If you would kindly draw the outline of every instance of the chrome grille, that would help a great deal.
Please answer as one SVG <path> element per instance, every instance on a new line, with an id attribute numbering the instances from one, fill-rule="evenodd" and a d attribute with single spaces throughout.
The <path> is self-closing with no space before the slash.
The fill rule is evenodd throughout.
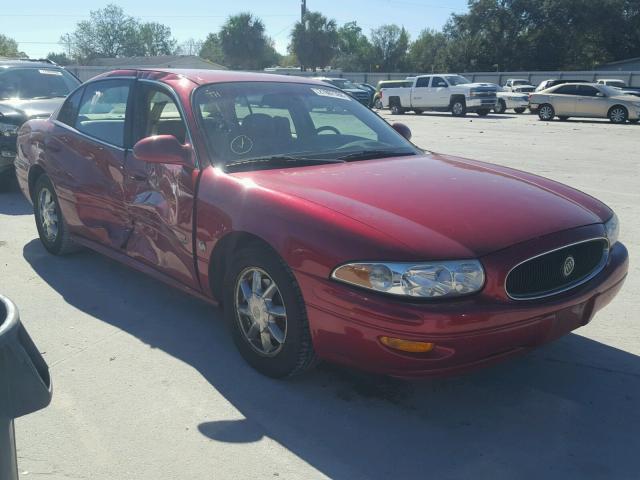
<path id="1" fill-rule="evenodd" d="M 576 243 L 539 255 L 519 264 L 508 273 L 505 284 L 505 288 L 509 297 L 518 300 L 525 300 L 545 297 L 566 291 L 586 282 L 602 270 L 608 258 L 608 241 L 604 238 L 598 238 Z"/>

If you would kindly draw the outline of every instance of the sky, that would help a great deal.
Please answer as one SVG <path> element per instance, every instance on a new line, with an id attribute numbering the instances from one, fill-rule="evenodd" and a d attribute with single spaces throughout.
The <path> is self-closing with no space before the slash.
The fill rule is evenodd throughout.
<path id="1" fill-rule="evenodd" d="M 228 16 L 239 12 L 248 11 L 261 18 L 265 24 L 268 36 L 274 39 L 278 52 L 285 54 L 291 29 L 300 16 L 300 0 L 247 0 L 229 1 L 211 0 L 204 2 L 200 0 L 116 0 L 100 2 L 75 0 L 61 0 L 51 1 L 34 0 L 26 2 L 6 2 L 0 12 L 0 33 L 12 38 L 19 43 L 19 48 L 32 58 L 42 58 L 52 51 L 62 52 L 63 48 L 59 43 L 60 36 L 73 31 L 76 23 L 88 17 L 90 11 L 102 8 L 110 2 L 122 7 L 126 13 L 143 21 L 156 21 L 169 26 L 174 37 L 181 43 L 189 39 L 203 40 L 209 32 L 217 32 Z M 464 13 L 468 0 L 307 0 L 307 9 L 318 11 L 341 24 L 356 20 L 366 33 L 384 23 L 394 23 L 404 26 L 414 38 L 425 28 L 441 29 L 451 13 Z"/>

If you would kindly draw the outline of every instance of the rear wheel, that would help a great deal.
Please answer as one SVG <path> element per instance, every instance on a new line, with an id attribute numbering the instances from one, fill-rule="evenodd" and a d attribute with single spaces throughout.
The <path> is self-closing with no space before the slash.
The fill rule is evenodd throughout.
<path id="1" fill-rule="evenodd" d="M 543 104 L 539 107 L 538 111 L 538 115 L 541 121 L 552 121 L 555 116 L 555 111 L 552 105 L 548 104 Z"/>
<path id="2" fill-rule="evenodd" d="M 374 108 L 379 110 L 383 108 L 383 105 L 381 99 L 376 99 L 374 103 Z"/>
<path id="3" fill-rule="evenodd" d="M 482 117 L 487 116 L 490 112 L 490 110 L 485 109 L 481 109 L 476 111 L 477 115 Z"/>
<path id="4" fill-rule="evenodd" d="M 265 247 L 251 247 L 242 250 L 236 255 L 228 271 L 224 284 L 224 295 L 225 315 L 231 329 L 234 341 L 242 356 L 250 365 L 263 374 L 275 378 L 289 377 L 300 374 L 312 367 L 318 361 L 313 349 L 304 301 L 296 280 L 289 268 L 273 251 Z"/>
<path id="5" fill-rule="evenodd" d="M 515 113 L 520 114 L 524 113 L 526 109 L 527 108 L 516 108 L 514 109 Z"/>
<path id="6" fill-rule="evenodd" d="M 391 107 L 391 111 L 392 115 L 397 115 L 404 114 L 405 112 L 405 110 L 401 107 L 399 103 L 394 103 Z"/>
<path id="7" fill-rule="evenodd" d="M 611 122 L 615 124 L 622 124 L 626 122 L 628 117 L 628 112 L 626 108 L 618 105 L 611 108 L 608 114 L 608 117 Z"/>
<path id="8" fill-rule="evenodd" d="M 64 255 L 77 250 L 77 246 L 73 242 L 70 237 L 68 229 L 61 212 L 58 199 L 50 179 L 47 175 L 42 175 L 36 180 L 34 192 L 34 213 L 38 232 L 41 241 L 46 250 L 55 255 Z"/>
<path id="9" fill-rule="evenodd" d="M 498 114 L 503 114 L 506 110 L 506 104 L 504 100 L 500 99 L 494 108 L 493 111 Z"/>
<path id="10" fill-rule="evenodd" d="M 464 100 L 462 99 L 457 99 L 452 101 L 451 108 L 452 115 L 456 117 L 464 117 L 466 114 L 466 104 Z"/>

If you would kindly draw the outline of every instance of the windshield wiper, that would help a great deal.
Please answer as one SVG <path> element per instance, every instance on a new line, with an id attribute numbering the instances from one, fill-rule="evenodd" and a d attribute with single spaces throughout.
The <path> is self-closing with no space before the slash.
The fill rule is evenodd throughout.
<path id="1" fill-rule="evenodd" d="M 322 159 L 298 157 L 281 155 L 273 156 L 256 157 L 247 159 L 239 160 L 226 164 L 225 167 L 228 170 L 233 170 L 241 168 L 245 166 L 254 165 L 262 165 L 267 167 L 271 167 L 275 165 L 305 164 L 310 165 L 315 164 L 338 163 L 344 163 L 346 160 L 338 159 Z"/>
<path id="2" fill-rule="evenodd" d="M 336 160 L 347 161 L 364 160 L 390 157 L 409 156 L 416 155 L 415 152 L 400 151 L 380 150 L 363 150 L 361 151 L 353 152 L 336 158 L 338 159 Z"/>

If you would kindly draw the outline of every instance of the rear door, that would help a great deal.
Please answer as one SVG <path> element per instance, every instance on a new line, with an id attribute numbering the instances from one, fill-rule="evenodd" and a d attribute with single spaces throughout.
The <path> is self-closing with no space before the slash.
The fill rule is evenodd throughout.
<path id="1" fill-rule="evenodd" d="M 194 201 L 198 170 L 177 165 L 148 164 L 131 154 L 127 158 L 125 168 L 125 187 L 124 192 L 126 208 L 131 220 L 133 230 L 126 246 L 126 253 L 195 290 L 200 288 L 195 271 L 192 233 L 194 216 Z M 133 143 L 152 135 L 173 135 L 183 144 L 191 143 L 180 104 L 173 91 L 163 84 L 142 79 L 137 82 L 134 102 Z"/>
<path id="2" fill-rule="evenodd" d="M 579 95 L 576 98 L 577 103 L 576 108 L 578 116 L 603 118 L 607 116 L 608 110 L 608 102 L 605 96 L 595 87 L 588 85 L 578 85 L 578 91 Z M 597 96 L 600 92 L 601 96 Z"/>
<path id="3" fill-rule="evenodd" d="M 578 90 L 576 85 L 563 85 L 554 90 L 550 96 L 552 105 L 553 105 L 556 115 L 563 116 L 572 116 L 577 114 L 577 100 Z"/>
<path id="4" fill-rule="evenodd" d="M 131 91 L 133 79 L 113 78 L 92 82 L 76 92 L 66 101 L 54 123 L 53 133 L 45 141 L 49 170 L 58 194 L 65 218 L 72 233 L 100 243 L 111 248 L 119 248 L 125 243 L 130 229 L 124 202 L 123 175 L 127 141 L 126 135 Z"/>
<path id="5" fill-rule="evenodd" d="M 429 81 L 430 77 L 420 77 L 416 79 L 416 82 L 411 94 L 411 106 L 414 107 L 422 108 L 430 106 L 429 99 Z"/>

